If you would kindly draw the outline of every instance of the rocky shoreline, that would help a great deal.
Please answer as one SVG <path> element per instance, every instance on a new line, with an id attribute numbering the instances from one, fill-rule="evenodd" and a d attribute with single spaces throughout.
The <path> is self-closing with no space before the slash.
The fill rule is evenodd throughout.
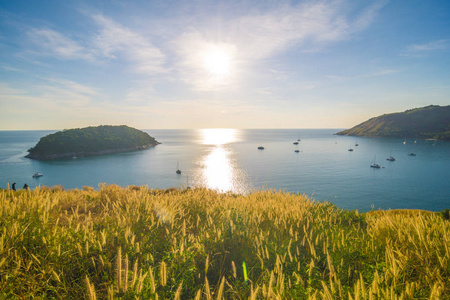
<path id="1" fill-rule="evenodd" d="M 76 158 L 90 156 L 98 156 L 112 154 L 135 151 L 144 150 L 157 145 L 161 143 L 157 142 L 156 144 L 150 144 L 146 145 L 127 148 L 117 149 L 105 150 L 94 152 L 78 152 L 60 153 L 48 155 L 39 155 L 29 154 L 24 157 L 37 160 L 55 160 L 72 158 Z"/>

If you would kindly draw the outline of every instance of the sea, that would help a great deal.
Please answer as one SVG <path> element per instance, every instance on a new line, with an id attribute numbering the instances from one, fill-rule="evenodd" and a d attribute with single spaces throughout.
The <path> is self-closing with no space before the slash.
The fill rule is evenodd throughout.
<path id="1" fill-rule="evenodd" d="M 40 138 L 55 131 L 0 131 L 0 188 L 5 189 L 15 182 L 18 190 L 26 183 L 32 189 L 41 186 L 62 186 L 66 189 L 82 189 L 85 185 L 97 189 L 103 184 L 114 184 L 124 187 L 132 185 L 145 186 L 153 189 L 206 187 L 220 192 L 245 194 L 258 190 L 269 190 L 308 195 L 316 201 L 331 202 L 341 209 L 356 209 L 362 212 L 380 209 L 420 209 L 439 211 L 450 207 L 450 142 L 408 139 L 389 139 L 341 136 L 335 135 L 341 129 L 169 129 L 159 130 L 144 130 L 162 144 L 145 150 L 92 157 L 81 157 L 52 161 L 38 161 L 25 158 L 28 149 L 34 146 Z M 36 172 L 41 172 L 44 176 L 36 178 L 31 177 Z M 381 166 L 377 169 L 370 167 L 373 162 Z M 385 160 L 390 156 L 394 157 L 395 161 Z M 176 173 L 177 168 L 181 170 L 181 174 Z M 410 156 L 411 151 L 417 155 Z"/>

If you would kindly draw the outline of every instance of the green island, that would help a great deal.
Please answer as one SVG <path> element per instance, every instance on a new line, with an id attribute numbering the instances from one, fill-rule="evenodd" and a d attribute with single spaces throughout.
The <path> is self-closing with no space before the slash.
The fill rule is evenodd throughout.
<path id="1" fill-rule="evenodd" d="M 72 129 L 68 129 L 51 134 L 41 138 L 39 142 L 33 147 L 28 150 L 29 154 L 25 157 L 33 159 L 44 160 L 60 159 L 85 156 L 92 156 L 139 150 L 145 149 L 160 144 L 152 137 L 145 132 L 123 125 L 119 126 L 104 125 L 100 126 Z"/>
<path id="2" fill-rule="evenodd" d="M 98 191 L 91 187 L 66 191 L 60 186 L 14 191 L 8 189 L 0 191 L 0 298 L 7 299 L 304 299 L 449 299 L 450 291 L 450 225 L 448 210 L 441 213 L 411 210 L 382 210 L 360 213 L 355 210 L 342 210 L 330 203 L 316 201 L 305 195 L 267 190 L 255 191 L 247 195 L 226 194 L 206 189 L 179 189 L 155 190 L 145 187 L 131 186 L 124 188 L 113 185 L 100 185 Z"/>
<path id="3" fill-rule="evenodd" d="M 387 114 L 372 118 L 352 128 L 336 133 L 338 135 L 362 136 L 377 137 L 400 138 L 423 139 L 430 139 L 450 141 L 450 106 L 443 106 L 431 105 L 426 107 L 411 109 L 404 112 Z"/>

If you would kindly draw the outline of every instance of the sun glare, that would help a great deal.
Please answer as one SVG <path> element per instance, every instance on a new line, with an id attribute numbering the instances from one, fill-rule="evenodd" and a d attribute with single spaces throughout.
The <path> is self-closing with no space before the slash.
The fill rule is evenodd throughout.
<path id="1" fill-rule="evenodd" d="M 201 129 L 201 133 L 202 139 L 201 143 L 205 145 L 220 145 L 232 143 L 238 141 L 238 130 L 234 129 L 218 128 L 216 129 Z"/>
<path id="2" fill-rule="evenodd" d="M 208 49 L 205 54 L 204 59 L 204 67 L 211 75 L 219 77 L 223 77 L 227 76 L 230 72 L 231 68 L 231 56 L 226 50 L 221 48 L 217 46 L 213 46 Z"/>
<path id="3" fill-rule="evenodd" d="M 217 190 L 222 191 L 228 191 L 233 190 L 234 186 L 233 179 L 234 181 L 234 170 L 231 163 L 229 155 L 229 151 L 220 146 L 218 146 L 211 151 L 207 157 L 205 157 L 204 163 L 205 167 L 204 172 L 204 177 L 205 183 L 208 188 Z"/>

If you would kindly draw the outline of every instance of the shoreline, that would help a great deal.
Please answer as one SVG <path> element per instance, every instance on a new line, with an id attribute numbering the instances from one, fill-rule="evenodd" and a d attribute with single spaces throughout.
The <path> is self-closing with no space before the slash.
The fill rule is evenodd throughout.
<path id="1" fill-rule="evenodd" d="M 47 155 L 37 155 L 29 154 L 24 157 L 26 158 L 33 159 L 42 161 L 55 160 L 73 158 L 83 157 L 90 156 L 100 156 L 104 155 L 120 153 L 136 151 L 144 150 L 157 145 L 161 143 L 157 142 L 156 144 L 150 144 L 146 145 L 127 148 L 116 149 L 106 150 L 91 152 L 71 152 L 55 154 Z"/>

